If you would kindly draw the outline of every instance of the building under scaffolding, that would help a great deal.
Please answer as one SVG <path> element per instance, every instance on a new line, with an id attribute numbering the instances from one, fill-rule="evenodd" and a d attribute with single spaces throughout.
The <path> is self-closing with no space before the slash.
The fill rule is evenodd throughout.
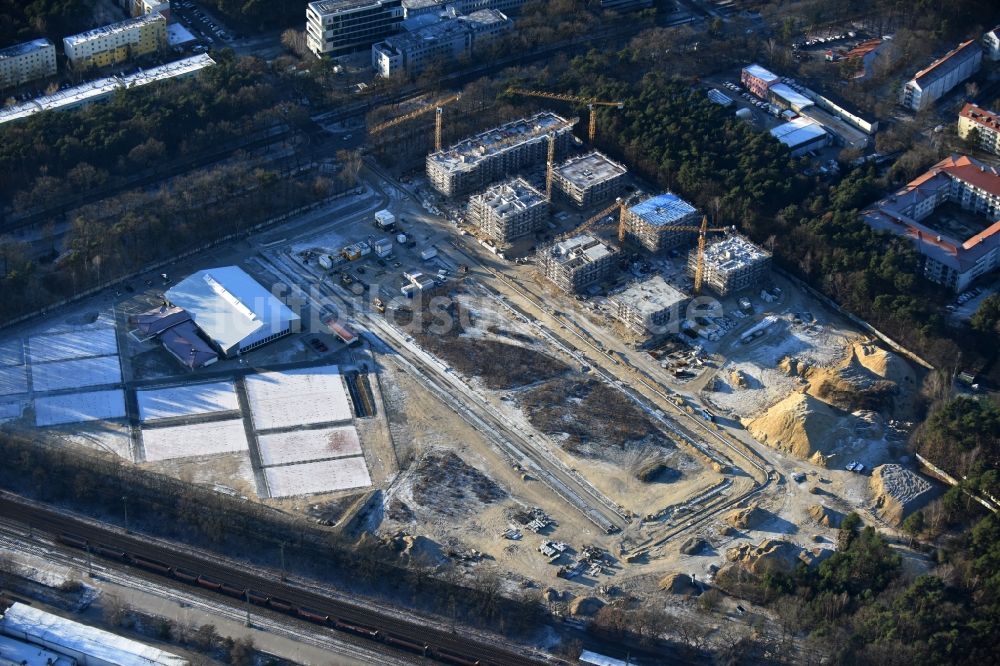
<path id="1" fill-rule="evenodd" d="M 614 250 L 601 242 L 592 235 L 583 234 L 551 245 L 542 251 L 542 268 L 545 276 L 563 290 L 572 293 L 582 292 L 589 287 L 608 278 L 614 270 L 617 255 Z"/>
<path id="2" fill-rule="evenodd" d="M 700 221 L 698 211 L 688 203 L 673 193 L 668 192 L 645 200 L 627 209 L 625 221 L 625 237 L 652 252 L 661 252 L 691 241 L 695 237 L 692 232 L 678 231 L 668 228 L 674 226 L 697 226 Z"/>
<path id="3" fill-rule="evenodd" d="M 553 133 L 556 138 L 556 154 L 565 153 L 573 140 L 570 129 L 577 119 L 567 120 L 551 112 L 541 112 L 528 118 L 516 120 L 466 139 L 446 149 L 429 154 L 426 159 L 427 176 L 432 186 L 445 196 L 454 196 L 484 188 L 491 183 L 501 180 L 528 166 L 545 163 L 548 151 L 548 136 Z"/>
<path id="4" fill-rule="evenodd" d="M 504 244 L 541 229 L 545 223 L 549 208 L 547 198 L 520 176 L 512 180 L 488 188 L 485 192 L 472 196 L 469 203 L 468 214 L 469 221 L 475 225 L 486 235 L 498 243 Z"/>
<path id="5" fill-rule="evenodd" d="M 769 274 L 771 263 L 771 255 L 745 238 L 734 234 L 707 246 L 704 254 L 703 283 L 720 296 L 761 284 Z M 687 269 L 689 275 L 695 275 L 697 263 L 697 248 L 690 252 Z"/>
<path id="6" fill-rule="evenodd" d="M 613 161 L 596 150 L 584 155 L 573 157 L 553 169 L 553 189 L 559 197 L 581 209 L 590 208 L 611 200 L 623 191 L 625 177 L 627 170 L 624 166 Z"/>
<path id="7" fill-rule="evenodd" d="M 662 279 L 659 275 L 633 284 L 624 291 L 611 297 L 611 301 L 615 304 L 617 317 L 625 326 L 639 334 L 659 334 L 667 332 L 678 332 L 680 323 L 684 317 L 682 310 L 688 300 L 688 296 Z"/>

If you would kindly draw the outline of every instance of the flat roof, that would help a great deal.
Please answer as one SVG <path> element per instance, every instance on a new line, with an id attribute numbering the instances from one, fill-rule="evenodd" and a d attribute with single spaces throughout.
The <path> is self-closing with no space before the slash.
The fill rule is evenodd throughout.
<path id="1" fill-rule="evenodd" d="M 515 146 L 542 139 L 550 132 L 562 133 L 569 132 L 575 119 L 569 121 L 549 111 L 543 111 L 529 117 L 515 120 L 465 139 L 444 150 L 430 154 L 427 158 L 452 171 L 472 168 L 483 159 L 497 154 Z"/>
<path id="2" fill-rule="evenodd" d="M 671 192 L 666 193 L 649 198 L 628 209 L 648 224 L 655 227 L 671 225 L 681 221 L 684 217 L 698 213 L 696 209 L 690 204 Z"/>
<path id="3" fill-rule="evenodd" d="M 14 603 L 4 614 L 0 627 L 7 634 L 43 642 L 55 651 L 61 647 L 83 653 L 107 663 L 126 664 L 132 666 L 149 665 L 188 666 L 188 660 L 137 641 L 58 616 L 21 603 Z"/>
<path id="4" fill-rule="evenodd" d="M 187 311 L 201 330 L 226 352 L 238 347 L 242 341 L 263 329 L 276 333 L 284 329 L 284 323 L 300 319 L 287 306 L 238 266 L 226 266 L 198 271 L 181 281 L 166 292 L 165 297 L 168 302 Z"/>
<path id="5" fill-rule="evenodd" d="M 774 128 L 769 132 L 772 136 L 788 147 L 793 149 L 819 139 L 828 133 L 819 123 L 807 118 L 798 117 Z"/>
<path id="6" fill-rule="evenodd" d="M 982 53 L 980 45 L 975 40 L 970 39 L 936 60 L 927 67 L 917 72 L 911 81 L 923 88 L 946 76 L 955 69 L 963 64 L 967 59 L 972 58 L 978 53 Z"/>
<path id="7" fill-rule="evenodd" d="M 33 644 L 21 641 L 5 636 L 0 636 L 0 666 L 75 666 L 75 661 L 71 659 Z"/>
<path id="8" fill-rule="evenodd" d="M 684 302 L 688 299 L 687 295 L 667 282 L 662 276 L 657 275 L 642 281 L 635 282 L 626 289 L 612 298 L 617 301 L 640 312 L 644 316 L 652 315 Z"/>
<path id="9" fill-rule="evenodd" d="M 707 91 L 708 98 L 712 101 L 723 106 L 728 106 L 733 103 L 733 99 L 728 96 L 717 89 L 713 88 Z"/>
<path id="10" fill-rule="evenodd" d="M 445 18 L 431 23 L 413 31 L 390 36 L 385 39 L 383 43 L 391 48 L 399 50 L 406 50 L 427 45 L 430 42 L 466 35 L 473 31 L 468 24 L 455 18 Z"/>
<path id="11" fill-rule="evenodd" d="M 773 85 L 769 88 L 770 92 L 784 99 L 790 106 L 800 108 L 806 107 L 814 104 L 813 100 L 802 94 L 796 91 L 786 84 L 781 83 Z"/>
<path id="12" fill-rule="evenodd" d="M 393 2 L 393 0 L 321 0 L 309 3 L 309 7 L 313 9 L 318 14 L 322 15 L 368 7 L 374 7 Z"/>
<path id="13" fill-rule="evenodd" d="M 570 158 L 555 168 L 556 173 L 572 183 L 583 186 L 592 186 L 623 175 L 627 172 L 627 168 L 616 162 L 596 150 L 583 155 Z"/>
<path id="14" fill-rule="evenodd" d="M 552 256 L 556 258 L 559 263 L 566 264 L 576 261 L 582 261 L 582 263 L 590 263 L 613 254 L 609 247 L 590 234 L 582 234 L 556 243 L 552 248 Z"/>
<path id="15" fill-rule="evenodd" d="M 39 38 L 0 49 L 0 60 L 24 55 L 32 52 L 51 47 L 54 48 L 53 42 L 45 38 Z"/>
<path id="16" fill-rule="evenodd" d="M 517 213 L 546 202 L 546 197 L 523 178 L 518 177 L 509 181 L 492 186 L 475 197 L 483 200 L 486 206 L 490 207 L 501 218 Z"/>
<path id="17" fill-rule="evenodd" d="M 755 64 L 750 64 L 743 69 L 749 74 L 754 77 L 770 83 L 780 80 L 780 77 L 759 65 Z"/>
<path id="18" fill-rule="evenodd" d="M 152 13 L 132 18 L 119 22 L 99 27 L 79 34 L 68 36 L 63 39 L 64 45 L 69 46 L 73 46 L 101 36 L 113 34 L 126 31 L 139 26 L 162 21 L 166 24 L 166 19 L 161 13 Z"/>
<path id="19" fill-rule="evenodd" d="M 711 266 L 716 271 L 725 272 L 736 270 L 765 259 L 771 256 L 768 252 L 754 244 L 744 237 L 737 234 L 732 234 L 723 239 L 707 245 L 704 254 L 704 261 L 707 266 Z"/>

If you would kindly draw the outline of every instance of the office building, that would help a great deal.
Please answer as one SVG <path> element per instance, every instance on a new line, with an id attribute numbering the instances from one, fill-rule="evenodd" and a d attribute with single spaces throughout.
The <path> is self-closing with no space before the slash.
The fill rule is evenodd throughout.
<path id="1" fill-rule="evenodd" d="M 679 331 L 680 323 L 684 318 L 684 307 L 688 300 L 688 296 L 668 283 L 660 276 L 656 276 L 634 283 L 624 291 L 608 299 L 615 305 L 616 316 L 627 328 L 640 335 L 654 335 Z"/>
<path id="2" fill-rule="evenodd" d="M 734 234 L 721 240 L 710 243 L 705 247 L 703 265 L 703 285 L 708 287 L 721 297 L 744 289 L 760 286 L 769 276 L 771 264 L 771 255 L 745 238 Z M 688 274 L 693 277 L 698 263 L 698 252 L 696 247 L 689 252 Z"/>
<path id="3" fill-rule="evenodd" d="M 566 152 L 573 140 L 571 129 L 577 119 L 567 120 L 551 112 L 541 112 L 533 116 L 516 120 L 466 139 L 446 149 L 429 154 L 426 159 L 426 172 L 431 185 L 444 196 L 453 196 L 483 189 L 489 184 L 507 178 L 523 168 L 543 163 L 547 160 L 549 136 L 554 136 L 556 155 Z"/>
<path id="4" fill-rule="evenodd" d="M 403 0 L 402 5 L 406 19 L 426 15 L 447 13 L 450 9 L 457 14 L 467 14 L 481 10 L 494 10 L 502 12 L 507 15 L 518 11 L 526 0 Z"/>
<path id="5" fill-rule="evenodd" d="M 662 252 L 691 241 L 695 236 L 692 232 L 673 229 L 678 226 L 699 226 L 700 217 L 696 209 L 678 196 L 670 192 L 647 199 L 627 209 L 625 216 L 625 239 L 633 242 L 654 253 Z"/>
<path id="6" fill-rule="evenodd" d="M 64 50 L 71 67 L 76 70 L 115 65 L 140 56 L 156 52 L 167 47 L 167 18 L 158 13 L 154 13 L 109 25 L 76 35 L 64 38 Z"/>
<path id="7" fill-rule="evenodd" d="M 963 291 L 973 280 L 1000 267 L 1000 170 L 967 156 L 951 155 L 893 194 L 879 201 L 863 213 L 863 219 L 873 228 L 909 238 L 924 257 L 923 274 L 929 280 L 949 287 L 957 292 Z"/>
<path id="8" fill-rule="evenodd" d="M 984 52 L 977 40 L 968 40 L 920 71 L 900 89 L 900 104 L 914 111 L 920 111 L 931 106 L 948 92 L 979 70 Z"/>
<path id="9" fill-rule="evenodd" d="M 570 158 L 553 169 L 553 189 L 555 196 L 581 209 L 586 209 L 611 201 L 623 191 L 627 170 L 624 166 L 613 161 L 598 151 L 592 151 L 586 154 Z"/>
<path id="10" fill-rule="evenodd" d="M 0 89 L 16 86 L 30 81 L 56 75 L 57 71 L 55 47 L 48 39 L 42 38 L 0 49 Z"/>
<path id="11" fill-rule="evenodd" d="M 809 152 L 829 145 L 832 136 L 825 130 L 823 126 L 809 118 L 803 117 L 797 117 L 772 129 L 769 133 L 780 142 L 789 148 L 792 157 L 797 157 Z"/>
<path id="12" fill-rule="evenodd" d="M 518 177 L 502 184 L 492 186 L 482 193 L 472 196 L 469 201 L 468 214 L 469 221 L 480 229 L 487 236 L 499 244 L 506 244 L 518 238 L 536 232 L 544 227 L 549 211 L 549 205 L 544 195 L 522 178 Z"/>
<path id="13" fill-rule="evenodd" d="M 559 288 L 569 293 L 579 293 L 609 278 L 614 273 L 617 256 L 615 251 L 591 235 L 583 234 L 556 243 L 542 250 L 542 273 Z"/>
<path id="14" fill-rule="evenodd" d="M 970 141 L 979 149 L 995 154 L 1000 155 L 1000 116 L 988 110 L 979 107 L 972 103 L 966 103 L 959 115 L 958 132 L 960 138 Z"/>
<path id="15" fill-rule="evenodd" d="M 338 56 L 370 49 L 372 45 L 400 31 L 404 13 L 400 0 L 323 0 L 311 3 L 307 7 L 306 39 L 308 48 L 318 56 Z"/>
<path id="16" fill-rule="evenodd" d="M 780 81 L 780 77 L 760 66 L 755 63 L 744 68 L 741 72 L 741 83 L 752 93 L 762 99 L 767 99 L 770 87 Z"/>

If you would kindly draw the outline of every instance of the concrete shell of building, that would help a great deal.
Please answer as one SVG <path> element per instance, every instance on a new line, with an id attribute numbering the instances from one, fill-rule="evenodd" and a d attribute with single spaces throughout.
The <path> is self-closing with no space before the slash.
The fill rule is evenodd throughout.
<path id="1" fill-rule="evenodd" d="M 468 209 L 468 219 L 486 235 L 501 245 L 544 228 L 549 210 L 549 204 L 544 195 L 522 178 L 518 177 L 510 181 L 490 187 L 485 191 L 470 198 Z"/>
<path id="2" fill-rule="evenodd" d="M 1000 116 L 986 109 L 981 108 L 974 103 L 966 103 L 959 115 L 958 132 L 960 138 L 973 141 L 978 148 L 994 154 L 1000 155 Z"/>
<path id="3" fill-rule="evenodd" d="M 607 279 L 613 273 L 617 259 L 617 253 L 595 237 L 588 234 L 583 234 L 556 243 L 543 249 L 541 253 L 543 275 L 566 293 L 578 293 Z"/>
<path id="4" fill-rule="evenodd" d="M 553 173 L 553 190 L 558 197 L 581 209 L 586 209 L 613 200 L 624 189 L 627 170 L 623 165 L 613 161 L 598 151 L 592 151 L 584 155 L 573 157 L 554 168 Z"/>
<path id="5" fill-rule="evenodd" d="M 77 70 L 114 65 L 142 55 L 156 52 L 167 47 L 167 18 L 161 14 L 153 13 L 130 19 L 64 38 L 64 50 L 71 67 Z"/>
<path id="6" fill-rule="evenodd" d="M 573 140 L 570 128 L 576 119 L 568 121 L 551 112 L 542 112 L 528 118 L 516 120 L 466 139 L 446 149 L 429 154 L 426 159 L 426 172 L 431 185 L 444 196 L 454 196 L 485 188 L 489 184 L 508 177 L 525 167 L 545 162 L 548 151 L 548 135 L 555 134 L 557 155 L 566 151 Z"/>
<path id="7" fill-rule="evenodd" d="M 340 56 L 370 49 L 372 45 L 401 30 L 404 12 L 400 0 L 321 0 L 308 4 L 306 12 L 306 37 L 307 47 L 318 56 Z"/>
<path id="8" fill-rule="evenodd" d="M 705 247 L 703 269 L 703 284 L 720 296 L 725 296 L 731 293 L 760 285 L 769 276 L 771 264 L 771 255 L 742 236 L 734 234 L 721 240 L 710 243 Z M 689 253 L 687 272 L 694 277 L 698 260 L 697 247 Z"/>
<path id="9" fill-rule="evenodd" d="M 668 283 L 660 276 L 656 276 L 634 283 L 622 292 L 609 298 L 616 306 L 616 316 L 629 329 L 639 334 L 659 334 L 679 331 L 680 322 L 684 319 L 683 309 L 690 297 Z"/>
<path id="10" fill-rule="evenodd" d="M 57 71 L 55 46 L 47 39 L 42 38 L 11 46 L 0 50 L 0 89 L 16 86 L 30 81 L 55 75 Z"/>
<path id="11" fill-rule="evenodd" d="M 653 253 L 662 252 L 691 241 L 694 237 L 693 232 L 673 230 L 668 227 L 681 226 L 697 226 L 700 221 L 698 211 L 690 204 L 671 192 L 666 193 L 647 199 L 627 209 L 625 220 L 625 238 L 636 243 Z"/>
<path id="12" fill-rule="evenodd" d="M 900 89 L 900 104 L 914 111 L 919 111 L 929 107 L 948 92 L 979 70 L 983 56 L 983 49 L 976 40 L 968 40 L 920 71 Z"/>
<path id="13" fill-rule="evenodd" d="M 892 195 L 879 201 L 863 213 L 863 219 L 873 228 L 911 239 L 924 258 L 923 274 L 925 278 L 951 288 L 957 292 L 963 291 L 973 280 L 1000 267 L 1000 170 L 967 156 L 951 155 Z M 947 201 L 986 219 L 984 228 L 977 233 L 970 234 L 934 227 L 922 222 Z"/>
<path id="14" fill-rule="evenodd" d="M 766 69 L 756 64 L 752 64 L 742 69 L 741 74 L 741 83 L 752 93 L 762 99 L 767 99 L 769 88 L 780 81 L 780 77 Z"/>

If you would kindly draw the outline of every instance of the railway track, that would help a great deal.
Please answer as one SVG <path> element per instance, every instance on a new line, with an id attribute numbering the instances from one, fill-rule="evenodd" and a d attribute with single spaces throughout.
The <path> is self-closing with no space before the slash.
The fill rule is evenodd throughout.
<path id="1" fill-rule="evenodd" d="M 266 577 L 204 555 L 183 550 L 137 535 L 127 534 L 3 493 L 0 497 L 0 515 L 9 521 L 30 525 L 31 530 L 47 533 L 68 546 L 82 549 L 118 566 L 133 568 L 215 592 L 222 598 L 242 600 L 319 625 L 333 628 L 446 664 L 492 666 L 513 666 L 551 663 L 546 658 L 479 642 L 459 633 L 450 633 L 417 621 L 391 616 L 374 608 L 330 598 L 320 593 Z"/>

